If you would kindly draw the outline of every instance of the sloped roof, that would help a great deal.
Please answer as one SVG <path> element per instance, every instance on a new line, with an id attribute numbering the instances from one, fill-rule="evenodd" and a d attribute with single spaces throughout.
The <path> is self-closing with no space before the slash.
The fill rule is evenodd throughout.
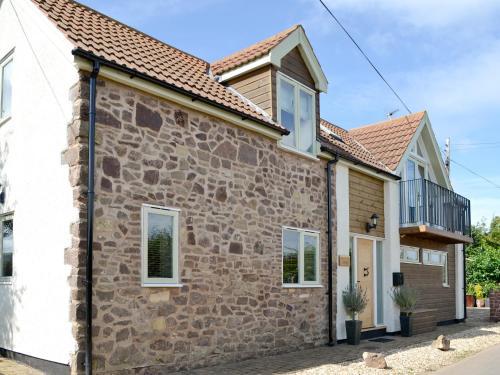
<path id="1" fill-rule="evenodd" d="M 276 46 L 294 31 L 302 26 L 298 25 L 297 24 L 266 39 L 214 62 L 211 65 L 211 69 L 213 73 L 218 75 L 247 63 L 258 58 L 268 54 L 270 50 Z"/>
<path id="2" fill-rule="evenodd" d="M 209 63 L 162 42 L 72 0 L 32 0 L 63 33 L 76 48 L 84 52 L 133 71 L 203 100 L 259 122 L 282 133 L 287 134 L 287 130 L 260 112 L 252 105 L 218 82 L 209 75 Z"/>
<path id="3" fill-rule="evenodd" d="M 390 170 L 373 156 L 370 152 L 344 129 L 321 118 L 320 123 L 320 134 L 323 139 L 321 143 L 328 150 L 332 152 L 337 153 L 341 156 L 366 165 L 389 174 Z"/>
<path id="4" fill-rule="evenodd" d="M 419 126 L 426 113 L 422 111 L 397 118 L 349 130 L 349 134 L 355 138 L 360 143 L 378 160 L 393 171 L 396 169 L 412 138 Z"/>

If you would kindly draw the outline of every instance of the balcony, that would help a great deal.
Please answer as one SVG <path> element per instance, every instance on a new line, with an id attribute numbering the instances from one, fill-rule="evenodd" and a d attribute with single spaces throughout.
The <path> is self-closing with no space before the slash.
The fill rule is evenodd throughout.
<path id="1" fill-rule="evenodd" d="M 426 179 L 416 179 L 400 182 L 400 234 L 421 238 L 434 240 L 448 244 L 463 243 L 471 243 L 471 220 L 470 201 L 456 193 Z"/>

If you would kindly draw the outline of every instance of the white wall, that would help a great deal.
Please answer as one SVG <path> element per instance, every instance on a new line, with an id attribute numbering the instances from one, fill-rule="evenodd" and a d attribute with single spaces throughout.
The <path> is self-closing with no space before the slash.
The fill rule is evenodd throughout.
<path id="1" fill-rule="evenodd" d="M 77 213 L 73 206 L 67 166 L 62 163 L 61 153 L 67 146 L 67 124 L 71 118 L 72 108 L 69 98 L 69 88 L 78 78 L 71 53 L 71 46 L 48 19 L 28 0 L 11 0 L 4 0 L 0 6 L 0 59 L 14 48 L 12 118 L 0 126 L 0 184 L 6 185 L 6 204 L 0 206 L 0 213 L 14 211 L 14 276 L 11 284 L 0 284 L 0 347 L 40 358 L 62 363 L 68 363 L 75 346 L 69 318 L 70 292 L 68 282 L 69 266 L 64 265 L 64 249 L 71 245 L 70 223 L 77 220 Z M 30 47 L 24 32 L 32 43 Z"/>
<path id="2" fill-rule="evenodd" d="M 400 271 L 400 247 L 399 224 L 399 185 L 398 181 L 386 181 L 384 184 L 384 198 L 385 232 L 386 239 L 384 243 L 383 252 L 383 271 L 384 307 L 384 322 L 386 326 L 387 332 L 394 332 L 400 330 L 399 314 L 399 310 L 392 300 L 390 294 L 393 285 L 392 274 Z"/>
<path id="3" fill-rule="evenodd" d="M 464 263 L 463 244 L 456 244 L 455 247 L 455 292 L 456 314 L 456 319 L 464 319 L 464 278 L 463 267 Z"/>
<path id="4" fill-rule="evenodd" d="M 336 217 L 337 223 L 337 256 L 349 256 L 349 239 L 350 235 L 349 220 L 349 168 L 338 161 L 335 169 L 336 173 L 336 201 L 337 213 Z M 337 261 L 337 303 L 336 330 L 337 340 L 346 339 L 345 320 L 350 319 L 347 314 L 342 301 L 342 291 L 346 289 L 349 285 L 349 267 L 340 267 Z"/>

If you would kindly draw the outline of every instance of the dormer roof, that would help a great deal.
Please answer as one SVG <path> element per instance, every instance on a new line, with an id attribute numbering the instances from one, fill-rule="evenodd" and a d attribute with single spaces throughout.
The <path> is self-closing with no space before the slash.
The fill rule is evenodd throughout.
<path id="1" fill-rule="evenodd" d="M 266 39 L 214 62 L 210 66 L 212 73 L 220 77 L 220 81 L 226 81 L 237 77 L 267 65 L 271 64 L 279 68 L 281 65 L 281 59 L 293 49 L 298 48 L 302 57 L 312 76 L 317 90 L 323 92 L 327 91 L 328 82 L 301 24 L 294 26 L 272 36 Z"/>

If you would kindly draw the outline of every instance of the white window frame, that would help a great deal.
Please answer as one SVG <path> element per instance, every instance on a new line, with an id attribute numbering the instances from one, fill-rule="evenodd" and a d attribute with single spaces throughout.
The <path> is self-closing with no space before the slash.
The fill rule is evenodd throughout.
<path id="1" fill-rule="evenodd" d="M 419 165 L 420 166 L 424 168 L 424 176 L 420 178 L 427 179 L 428 179 L 428 165 L 427 161 L 419 156 L 415 153 L 411 153 L 411 156 L 407 159 L 406 164 L 405 162 L 406 166 L 404 169 L 405 176 L 405 180 L 409 180 L 408 175 L 408 165 L 410 161 L 414 163 L 415 164 L 415 168 L 418 170 Z"/>
<path id="2" fill-rule="evenodd" d="M 3 87 L 2 89 L 3 81 L 3 70 L 5 66 L 9 63 L 13 63 L 14 57 L 13 58 L 14 50 L 9 51 L 4 57 L 0 59 L 0 125 L 1 125 L 9 120 L 12 116 L 12 108 L 11 106 L 11 111 L 9 115 L 2 117 L 2 113 L 1 112 L 3 104 Z M 12 103 L 12 97 L 11 99 L 11 105 Z"/>
<path id="3" fill-rule="evenodd" d="M 420 258 L 420 248 L 411 246 L 401 245 L 400 248 L 400 262 L 402 263 L 419 264 L 421 263 Z M 411 251 L 416 251 L 417 255 L 417 259 L 416 261 L 408 258 L 407 253 Z"/>
<path id="4" fill-rule="evenodd" d="M 179 216 L 180 210 L 175 208 L 143 204 L 141 212 L 141 260 L 142 264 L 141 269 L 141 283 L 143 287 L 180 287 L 183 285 L 179 283 L 179 256 L 180 252 L 179 245 Z M 147 257 L 148 253 L 147 245 L 148 243 L 148 214 L 151 213 L 173 217 L 173 248 L 172 261 L 173 267 L 172 274 L 172 278 L 152 278 L 148 277 L 148 271 L 147 267 L 148 261 Z"/>
<path id="5" fill-rule="evenodd" d="M 13 220 L 14 216 L 13 212 L 8 212 L 10 213 L 0 214 L 0 267 L 1 267 L 3 266 L 3 231 L 3 222 L 9 220 Z M 12 256 L 13 257 L 12 264 L 12 268 L 13 268 L 11 276 L 3 276 L 0 274 L 0 284 L 11 284 L 14 273 L 14 258 L 15 250 L 13 247 Z M 0 269 L 0 273 L 1 272 L 1 268 Z M 13 246 L 14 248 L 14 243 Z"/>
<path id="6" fill-rule="evenodd" d="M 282 285 L 284 288 L 323 287 L 321 283 L 321 274 L 320 272 L 321 268 L 320 263 L 321 259 L 320 254 L 320 235 L 319 231 L 307 229 L 303 229 L 286 226 L 282 226 L 282 249 L 281 258 L 282 264 L 281 271 L 282 281 Z M 283 258 L 284 238 L 284 234 L 285 230 L 291 231 L 295 231 L 299 233 L 299 244 L 298 265 L 299 283 L 283 283 Z M 316 238 L 317 242 L 316 263 L 315 261 L 316 268 L 316 272 L 317 280 L 313 281 L 304 281 L 304 234 Z"/>
<path id="7" fill-rule="evenodd" d="M 442 283 L 443 287 L 449 287 L 448 263 L 448 253 L 445 251 L 434 250 L 428 249 L 423 249 L 422 256 L 423 264 L 425 265 L 442 267 L 443 269 Z M 436 253 L 439 257 L 439 262 L 435 262 L 431 261 L 431 255 Z M 444 280 L 445 278 L 446 282 L 443 282 Z M 427 253 L 427 257 L 425 256 Z"/>
<path id="8" fill-rule="evenodd" d="M 282 79 L 294 87 L 295 109 L 294 107 L 295 119 L 295 143 L 296 147 L 284 144 L 281 139 L 279 142 L 280 147 L 309 157 L 318 155 L 317 154 L 316 113 L 316 92 L 310 88 L 290 77 L 278 71 L 277 74 L 277 85 L 276 89 L 277 101 L 277 120 L 281 125 L 281 106 L 280 89 L 281 85 L 280 82 Z M 300 90 L 301 90 L 312 96 L 312 123 L 313 127 L 312 142 L 312 152 L 310 153 L 299 149 L 300 135 Z"/>

